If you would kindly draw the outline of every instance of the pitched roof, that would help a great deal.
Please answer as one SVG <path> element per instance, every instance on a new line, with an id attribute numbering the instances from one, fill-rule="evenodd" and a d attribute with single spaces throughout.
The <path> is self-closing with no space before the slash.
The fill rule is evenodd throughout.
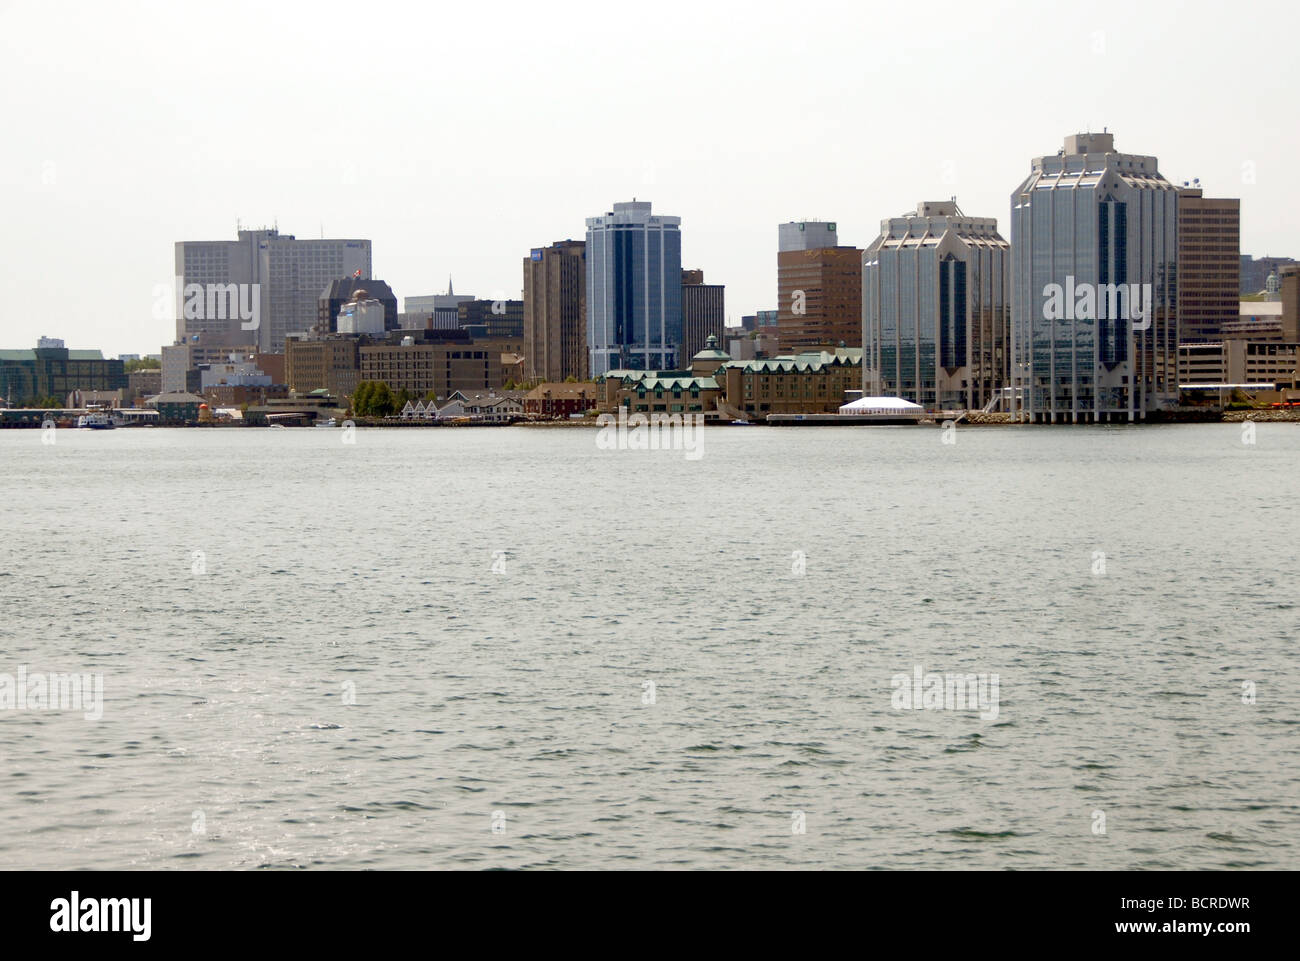
<path id="1" fill-rule="evenodd" d="M 540 400 L 549 398 L 553 400 L 560 399 L 595 399 L 596 393 L 594 384 L 588 383 L 548 382 L 540 384 L 526 395 L 526 399 Z"/>
<path id="2" fill-rule="evenodd" d="M 716 390 L 720 388 L 714 377 L 677 377 L 667 378 L 651 377 L 642 379 L 633 385 L 633 389 L 648 391 L 652 391 L 660 389 L 672 391 L 676 389 L 689 390 L 693 387 L 703 390 Z"/>

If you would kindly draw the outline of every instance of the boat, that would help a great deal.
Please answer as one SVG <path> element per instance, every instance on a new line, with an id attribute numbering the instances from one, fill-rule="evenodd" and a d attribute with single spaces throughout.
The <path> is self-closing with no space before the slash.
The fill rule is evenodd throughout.
<path id="1" fill-rule="evenodd" d="M 283 430 L 287 429 L 284 424 L 280 423 L 271 423 L 267 425 L 269 429 L 278 429 Z"/>
<path id="2" fill-rule="evenodd" d="M 753 422 L 746 420 L 741 419 L 731 420 L 730 424 L 734 426 L 754 426 Z"/>
<path id="3" fill-rule="evenodd" d="M 79 416 L 77 422 L 78 427 L 98 430 L 113 429 L 115 425 L 108 412 L 97 409 L 89 409 L 86 414 Z"/>
<path id="4" fill-rule="evenodd" d="M 314 426 L 318 428 L 333 428 L 337 427 L 337 423 L 335 417 L 330 417 L 328 420 L 323 422 L 319 421 L 315 422 Z"/>

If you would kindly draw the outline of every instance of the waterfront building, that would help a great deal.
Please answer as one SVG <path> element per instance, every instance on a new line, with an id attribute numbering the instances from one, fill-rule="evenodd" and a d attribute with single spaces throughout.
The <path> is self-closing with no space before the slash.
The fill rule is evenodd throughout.
<path id="1" fill-rule="evenodd" d="M 551 418 L 567 418 L 575 414 L 584 414 L 598 405 L 597 386 L 591 383 L 544 382 L 526 394 L 524 400 L 524 411 L 530 415 Z"/>
<path id="2" fill-rule="evenodd" d="M 1236 320 L 1238 313 L 1241 262 L 1240 251 L 1240 200 L 1233 198 L 1205 198 L 1200 187 L 1183 186 L 1178 193 L 1177 316 L 1180 343 L 1210 343 L 1220 340 L 1225 325 Z"/>
<path id="3" fill-rule="evenodd" d="M 406 336 L 398 343 L 371 344 L 359 346 L 359 382 L 385 382 L 394 393 L 404 390 L 414 396 L 432 396 L 440 400 L 456 390 L 501 390 L 506 381 L 514 378 L 515 367 L 510 357 L 520 352 L 521 342 L 508 340 L 474 341 L 467 336 L 459 340 L 438 338 L 418 341 L 413 336 Z M 464 332 L 434 331 L 434 335 Z"/>
<path id="4" fill-rule="evenodd" d="M 0 406 L 18 407 L 52 397 L 60 400 L 75 390 L 102 391 L 122 391 L 130 386 L 121 359 L 106 359 L 99 349 L 67 349 L 61 340 L 43 337 L 35 349 L 17 350 L 0 350 Z"/>
<path id="5" fill-rule="evenodd" d="M 668 369 L 677 364 L 682 337 L 680 218 L 653 214 L 650 202 L 614 203 L 612 212 L 586 219 L 588 371 L 593 378 L 613 369 Z"/>
<path id="6" fill-rule="evenodd" d="M 1279 390 L 1290 390 L 1300 386 L 1300 372 L 1296 369 L 1300 360 L 1300 343 L 1265 342 L 1236 339 L 1213 344 L 1182 344 L 1179 348 L 1179 379 L 1181 385 L 1237 384 L 1273 384 Z"/>
<path id="7" fill-rule="evenodd" d="M 178 279 L 176 328 L 178 342 L 190 341 L 195 334 L 208 333 L 230 345 L 252 345 L 264 352 L 282 352 L 286 334 L 310 330 L 319 320 L 321 293 L 339 277 L 371 278 L 371 241 L 360 239 L 301 239 L 266 228 L 255 230 L 238 230 L 236 241 L 192 241 L 175 243 L 175 274 Z M 196 283 L 206 292 L 201 316 L 187 316 L 185 289 Z M 255 299 L 258 309 L 255 328 L 245 329 L 253 320 L 240 317 L 230 307 L 242 299 L 251 304 Z M 209 309 L 207 293 L 216 291 L 216 310 Z"/>
<path id="8" fill-rule="evenodd" d="M 760 420 L 770 413 L 836 413 L 845 401 L 848 392 L 861 389 L 863 354 L 862 348 L 842 348 L 831 351 L 809 352 L 763 360 L 732 360 L 725 363 L 715 375 L 723 391 L 725 401 L 733 409 Z"/>
<path id="9" fill-rule="evenodd" d="M 981 408 L 1008 380 L 1010 321 L 1010 244 L 998 233 L 996 218 L 968 217 L 953 200 L 921 202 L 912 213 L 882 221 L 880 237 L 863 253 L 862 329 L 864 390 L 868 396 L 897 396 L 930 409 Z"/>
<path id="10" fill-rule="evenodd" d="M 1024 415 L 1038 422 L 1141 420 L 1149 413 L 1177 403 L 1177 355 L 1176 278 L 1178 190 L 1158 172 L 1157 158 L 1116 152 L 1112 133 L 1068 135 L 1061 152 L 1033 159 L 1030 174 L 1012 194 L 1012 382 Z"/>
<path id="11" fill-rule="evenodd" d="M 452 392 L 448 399 L 448 403 L 456 403 L 460 405 L 460 415 L 485 423 L 506 423 L 523 418 L 524 412 L 524 402 L 527 392 L 522 390 L 480 391 L 464 391 L 458 390 Z"/>
<path id="12" fill-rule="evenodd" d="M 542 248 L 534 248 L 523 262 L 524 335 L 528 378 L 562 382 L 571 376 L 586 380 L 589 362 L 586 337 L 586 302 L 587 290 L 586 267 L 586 245 L 584 241 L 564 240 Z"/>
<path id="13" fill-rule="evenodd" d="M 151 398 L 146 402 L 147 406 L 158 411 L 158 422 L 162 424 L 181 425 L 198 423 L 201 409 L 206 407 L 206 401 L 200 396 L 187 392 L 167 392 Z"/>

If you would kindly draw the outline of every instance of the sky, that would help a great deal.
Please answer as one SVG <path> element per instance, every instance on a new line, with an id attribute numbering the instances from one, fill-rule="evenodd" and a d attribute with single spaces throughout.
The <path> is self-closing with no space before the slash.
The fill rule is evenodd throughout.
<path id="1" fill-rule="evenodd" d="M 399 297 L 444 292 L 450 275 L 459 294 L 520 297 L 523 259 L 531 248 L 585 235 L 584 221 L 634 197 L 682 220 L 683 266 L 703 268 L 706 282 L 725 284 L 728 319 L 775 307 L 777 224 L 792 220 L 835 220 L 841 244 L 867 246 L 884 219 L 913 210 L 918 201 L 954 197 L 967 215 L 996 217 L 1007 236 L 1010 194 L 1029 173 L 1031 158 L 1057 152 L 1068 133 L 1107 128 L 1120 151 L 1155 156 L 1170 181 L 1200 179 L 1207 195 L 1242 199 L 1242 253 L 1300 257 L 1300 178 L 1286 173 L 1300 154 L 1300 131 L 1289 110 L 1300 83 L 1294 45 L 1300 14 L 1290 3 L 1090 3 L 1082 7 L 1024 3 L 663 3 L 628 5 L 610 2 L 429 4 L 245 2 L 96 4 L 0 0 L 0 94 L 8 129 L 0 154 L 3 263 L 10 295 L 0 302 L 0 348 L 31 347 L 42 334 L 115 355 L 156 352 L 175 337 L 171 289 L 175 241 L 235 239 L 237 227 L 278 226 L 282 234 L 372 239 L 374 271 Z"/>

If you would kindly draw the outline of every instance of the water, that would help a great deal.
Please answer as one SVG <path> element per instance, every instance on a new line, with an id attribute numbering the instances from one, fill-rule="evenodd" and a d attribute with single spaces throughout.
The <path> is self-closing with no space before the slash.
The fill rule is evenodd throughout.
<path id="1" fill-rule="evenodd" d="M 587 429 L 358 430 L 350 447 L 337 430 L 64 430 L 46 447 L 36 431 L 0 431 L 0 671 L 85 671 L 104 675 L 103 719 L 78 711 L 0 710 L 0 864 L 23 868 L 664 868 L 1300 868 L 1300 702 L 1294 677 L 1300 424 L 1261 424 L 1251 446 L 1238 425 L 960 429 L 952 446 L 933 428 L 710 429 L 698 461 L 676 451 L 599 451 Z M 894 710 L 891 677 L 922 670 L 999 675 L 998 718 L 967 710 Z"/>

